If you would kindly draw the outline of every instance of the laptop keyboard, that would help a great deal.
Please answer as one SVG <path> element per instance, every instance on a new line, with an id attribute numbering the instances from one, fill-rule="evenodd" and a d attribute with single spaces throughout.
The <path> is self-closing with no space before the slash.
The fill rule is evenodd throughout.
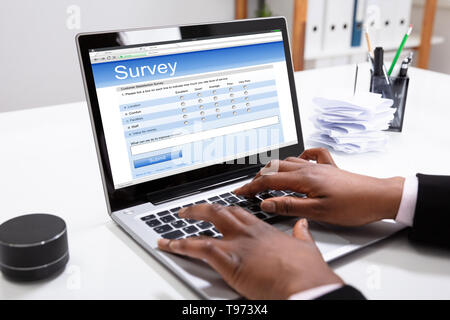
<path id="1" fill-rule="evenodd" d="M 212 223 L 204 221 L 200 221 L 192 219 L 183 219 L 178 216 L 178 211 L 182 208 L 204 203 L 219 204 L 225 206 L 239 206 L 253 214 L 258 218 L 272 224 L 278 222 L 283 217 L 267 213 L 262 211 L 259 205 L 263 200 L 274 197 L 292 196 L 305 198 L 304 194 L 288 191 L 267 191 L 257 195 L 253 198 L 247 198 L 235 195 L 233 192 L 229 192 L 192 203 L 185 204 L 181 207 L 176 207 L 153 214 L 142 217 L 141 219 L 146 225 L 164 238 L 169 239 L 179 239 L 200 236 L 205 236 L 217 238 L 222 238 L 222 234 L 216 229 Z"/>

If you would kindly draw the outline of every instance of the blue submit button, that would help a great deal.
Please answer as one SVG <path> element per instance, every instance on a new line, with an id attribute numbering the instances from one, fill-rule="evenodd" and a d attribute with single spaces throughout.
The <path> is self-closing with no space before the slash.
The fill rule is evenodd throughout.
<path id="1" fill-rule="evenodd" d="M 180 149 L 179 151 L 171 152 L 157 155 L 149 157 L 136 160 L 134 160 L 134 166 L 136 169 L 142 167 L 151 165 L 163 162 L 169 161 L 183 157 L 182 156 L 182 152 Z"/>

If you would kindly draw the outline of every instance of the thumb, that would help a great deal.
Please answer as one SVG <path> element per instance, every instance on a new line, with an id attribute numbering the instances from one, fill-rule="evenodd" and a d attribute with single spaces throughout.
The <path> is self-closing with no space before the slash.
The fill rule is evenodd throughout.
<path id="1" fill-rule="evenodd" d="M 309 229 L 307 219 L 303 218 L 296 223 L 293 229 L 293 236 L 298 239 L 301 240 L 310 242 L 314 242 L 314 241 L 310 232 Z"/>

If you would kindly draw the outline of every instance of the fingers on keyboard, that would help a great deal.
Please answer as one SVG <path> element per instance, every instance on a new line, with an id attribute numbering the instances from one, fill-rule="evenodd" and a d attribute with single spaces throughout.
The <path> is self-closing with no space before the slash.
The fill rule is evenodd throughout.
<path id="1" fill-rule="evenodd" d="M 253 214 L 258 218 L 262 220 L 266 220 L 274 216 L 261 211 L 259 204 L 264 200 L 273 197 L 291 196 L 300 197 L 305 197 L 306 195 L 290 191 L 271 190 L 257 194 L 254 198 L 246 198 L 241 196 L 237 196 L 231 192 L 224 193 L 218 196 L 214 196 L 207 199 L 202 200 L 176 207 L 153 214 L 146 215 L 140 219 L 164 238 L 169 239 L 174 239 L 189 238 L 199 236 L 205 236 L 219 238 L 223 237 L 221 233 L 209 222 L 190 219 L 181 219 L 177 212 L 182 208 L 204 203 L 213 203 L 228 206 L 232 205 L 241 207 Z"/>

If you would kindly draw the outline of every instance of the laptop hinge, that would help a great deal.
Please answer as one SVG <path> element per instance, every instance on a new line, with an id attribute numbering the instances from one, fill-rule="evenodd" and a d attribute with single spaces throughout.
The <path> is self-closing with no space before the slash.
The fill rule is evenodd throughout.
<path id="1" fill-rule="evenodd" d="M 153 204 L 157 205 L 169 202 L 204 192 L 215 189 L 234 183 L 248 179 L 254 176 L 254 172 L 237 177 L 232 178 L 227 180 L 201 187 L 196 188 L 193 185 L 192 188 L 183 188 L 182 190 L 177 188 L 172 190 L 166 190 L 162 192 L 151 193 L 147 195 L 148 200 Z"/>

